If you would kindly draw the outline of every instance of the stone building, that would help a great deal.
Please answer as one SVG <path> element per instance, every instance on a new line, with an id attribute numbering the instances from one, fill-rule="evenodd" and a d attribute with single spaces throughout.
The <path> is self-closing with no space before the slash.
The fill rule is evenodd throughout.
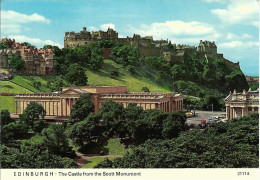
<path id="1" fill-rule="evenodd" d="M 8 38 L 4 38 L 0 41 L 8 48 L 1 50 L 0 51 L 0 69 L 9 69 L 9 63 L 12 57 L 16 56 L 20 58 L 25 61 L 25 70 L 21 72 L 28 75 L 49 75 L 54 74 L 54 54 L 51 49 L 45 49 L 47 50 L 28 47 L 21 43 L 16 43 L 15 40 L 7 39 Z"/>
<path id="2" fill-rule="evenodd" d="M 245 90 L 241 93 L 237 93 L 235 89 L 233 93 L 229 92 L 231 93 L 225 98 L 226 114 L 227 119 L 231 120 L 235 118 L 239 118 L 250 114 L 253 113 L 259 113 L 259 90 L 253 91 L 252 92 L 250 88 L 248 92 L 245 91 Z"/>
<path id="3" fill-rule="evenodd" d="M 197 47 L 197 51 L 200 52 L 206 53 L 208 57 L 209 56 L 217 56 L 217 46 L 216 46 L 214 41 L 212 42 L 208 41 L 204 41 L 200 40 L 199 46 Z"/>
<path id="4" fill-rule="evenodd" d="M 82 86 L 78 87 L 63 87 L 62 92 L 52 93 L 44 93 L 24 94 L 20 94 L 15 97 L 15 115 L 22 114 L 25 108 L 32 102 L 36 102 L 42 105 L 46 111 L 46 119 L 68 119 L 70 115 L 72 106 L 80 96 L 86 94 L 90 95 L 90 100 L 94 103 L 95 107 L 95 113 L 97 113 L 98 109 L 102 106 L 102 102 L 108 100 L 112 100 L 116 102 L 121 103 L 126 107 L 127 107 L 129 103 L 135 103 L 139 106 L 143 107 L 144 110 L 149 109 L 159 109 L 169 113 L 178 110 L 182 110 L 183 104 L 183 98 L 182 94 L 174 93 L 128 93 L 126 86 L 99 86 L 95 87 L 87 86 Z"/>

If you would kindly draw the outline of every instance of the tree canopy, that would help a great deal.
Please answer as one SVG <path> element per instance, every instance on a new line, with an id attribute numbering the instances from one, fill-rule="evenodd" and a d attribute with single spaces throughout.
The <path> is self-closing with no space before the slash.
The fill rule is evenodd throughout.
<path id="1" fill-rule="evenodd" d="M 74 121 L 79 122 L 77 121 L 81 121 L 88 117 L 88 115 L 92 112 L 94 112 L 95 107 L 92 101 L 91 100 L 89 95 L 81 95 L 73 105 L 71 111 L 71 113 L 70 118 Z"/>
<path id="2" fill-rule="evenodd" d="M 17 56 L 13 56 L 10 60 L 9 64 L 10 68 L 16 71 L 17 72 L 19 72 L 25 69 L 25 61 L 21 59 Z"/>
<path id="3" fill-rule="evenodd" d="M 258 135 L 259 127 L 259 114 L 252 114 L 237 120 L 231 121 L 227 123 L 217 123 L 214 127 L 210 127 L 203 131 L 198 129 L 183 132 L 176 138 L 168 140 L 149 140 L 138 146 L 133 148 L 121 158 L 117 158 L 112 162 L 107 160 L 100 163 L 95 167 L 110 168 L 112 167 L 117 168 L 257 168 L 259 165 L 259 133 Z M 183 122 L 182 117 L 178 115 L 177 122 Z M 171 115 L 173 118 L 177 113 Z"/>
<path id="4" fill-rule="evenodd" d="M 41 118 L 43 119 L 46 114 L 46 111 L 45 111 L 43 106 L 42 105 L 35 102 L 32 102 L 29 104 L 28 105 L 23 112 L 23 113 L 20 117 L 21 120 L 26 122 L 27 124 L 28 125 L 33 128 L 34 126 L 34 122 L 40 119 Z"/>
<path id="5" fill-rule="evenodd" d="M 88 78 L 85 72 L 85 69 L 80 66 L 76 63 L 75 64 L 71 64 L 68 70 L 68 72 L 65 76 L 65 79 L 72 84 L 76 86 L 83 86 L 87 85 L 88 81 Z"/>

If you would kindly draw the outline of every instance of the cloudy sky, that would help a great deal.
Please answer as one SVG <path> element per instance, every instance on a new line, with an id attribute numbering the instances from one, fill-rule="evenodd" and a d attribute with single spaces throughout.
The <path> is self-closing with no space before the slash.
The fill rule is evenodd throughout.
<path id="1" fill-rule="evenodd" d="M 143 36 L 152 35 L 154 39 L 169 39 L 172 43 L 181 44 L 186 44 L 198 46 L 200 40 L 205 40 L 214 41 L 218 47 L 218 52 L 224 54 L 224 57 L 234 62 L 239 62 L 244 73 L 248 75 L 259 75 L 259 69 L 259 9 L 258 0 L 1 0 L 1 37 L 15 38 L 19 42 L 27 41 L 38 47 L 48 44 L 57 45 L 63 48 L 63 39 L 66 31 L 72 31 L 79 32 L 84 25 L 89 31 L 93 31 L 101 29 L 105 30 L 109 27 L 113 28 L 118 31 L 120 37 L 132 36 L 135 33 Z"/>

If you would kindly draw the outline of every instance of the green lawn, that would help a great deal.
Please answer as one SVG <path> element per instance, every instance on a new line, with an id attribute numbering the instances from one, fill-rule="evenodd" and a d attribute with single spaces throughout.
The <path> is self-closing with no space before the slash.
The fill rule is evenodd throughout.
<path id="1" fill-rule="evenodd" d="M 2 81 L 0 82 L 1 86 L 1 93 L 18 93 L 16 94 L 21 93 L 31 93 L 33 92 L 26 89 L 21 87 L 11 82 L 7 81 Z"/>
<path id="2" fill-rule="evenodd" d="M 15 111 L 15 105 L 14 96 L 1 96 L 1 99 L 0 110 L 5 109 L 9 110 L 10 113 L 14 113 Z"/>
<path id="3" fill-rule="evenodd" d="M 106 158 L 104 157 L 94 157 L 96 158 L 92 158 L 88 160 L 86 165 L 81 168 L 92 168 L 97 164 L 104 160 Z M 111 157 L 107 158 L 110 160 L 116 159 L 113 157 L 109 158 Z"/>
<path id="4" fill-rule="evenodd" d="M 108 142 L 107 146 L 104 147 L 107 148 L 109 151 L 109 153 L 107 154 L 112 155 L 119 155 L 123 156 L 127 151 L 124 147 L 124 145 L 120 143 L 120 140 L 116 138 L 117 139 L 109 139 Z"/>

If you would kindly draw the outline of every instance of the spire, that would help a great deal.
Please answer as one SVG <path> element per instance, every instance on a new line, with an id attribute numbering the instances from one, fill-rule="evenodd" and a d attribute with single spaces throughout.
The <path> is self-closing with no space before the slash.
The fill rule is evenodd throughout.
<path id="1" fill-rule="evenodd" d="M 236 94 L 237 92 L 235 88 L 233 94 Z"/>

